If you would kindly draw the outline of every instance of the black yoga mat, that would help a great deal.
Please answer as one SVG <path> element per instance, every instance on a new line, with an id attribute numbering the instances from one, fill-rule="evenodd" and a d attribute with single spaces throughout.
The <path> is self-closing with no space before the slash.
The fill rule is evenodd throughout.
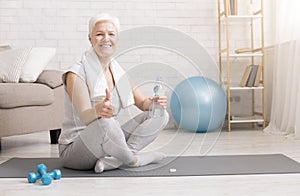
<path id="1" fill-rule="evenodd" d="M 233 155 L 211 156 L 190 156 L 168 157 L 159 163 L 137 168 L 122 168 L 104 172 L 100 174 L 95 174 L 93 170 L 83 171 L 69 169 L 63 168 L 61 163 L 58 158 L 13 158 L 5 162 L 0 165 L 0 178 L 21 178 L 26 177 L 29 172 L 36 172 L 36 167 L 39 163 L 43 163 L 47 165 L 49 171 L 56 169 L 61 169 L 63 177 L 138 177 L 136 176 L 145 177 L 179 176 L 198 176 L 221 175 L 235 175 L 258 174 L 275 174 L 300 173 L 300 163 L 297 162 L 282 154 L 261 154 L 257 155 Z"/>

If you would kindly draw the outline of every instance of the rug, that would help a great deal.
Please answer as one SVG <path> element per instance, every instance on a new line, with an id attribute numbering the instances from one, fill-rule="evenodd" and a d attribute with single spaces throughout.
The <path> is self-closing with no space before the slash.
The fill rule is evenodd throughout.
<path id="1" fill-rule="evenodd" d="M 300 163 L 282 154 L 259 154 L 257 155 L 231 155 L 209 156 L 190 156 L 168 157 L 159 163 L 147 165 L 147 166 L 136 168 L 121 167 L 123 168 L 103 172 L 100 174 L 95 174 L 92 170 L 82 171 L 69 169 L 62 167 L 62 164 L 58 158 L 13 158 L 5 162 L 0 165 L 0 178 L 20 178 L 27 177 L 28 172 L 36 172 L 36 167 L 39 163 L 43 163 L 47 165 L 48 171 L 52 171 L 54 169 L 60 169 L 62 173 L 63 177 L 131 177 L 152 177 L 175 176 L 200 176 L 223 175 L 238 175 L 261 174 L 277 174 L 300 173 Z"/>

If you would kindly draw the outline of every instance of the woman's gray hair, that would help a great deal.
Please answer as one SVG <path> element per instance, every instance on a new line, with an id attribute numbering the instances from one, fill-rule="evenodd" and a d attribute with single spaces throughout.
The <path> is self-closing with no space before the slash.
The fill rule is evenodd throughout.
<path id="1" fill-rule="evenodd" d="M 96 23 L 100 22 L 101 21 L 107 21 L 112 23 L 115 27 L 118 33 L 120 28 L 120 23 L 118 18 L 110 15 L 106 13 L 102 13 L 97 15 L 96 15 L 92 17 L 89 21 L 89 36 L 92 32 L 94 27 L 95 27 Z"/>

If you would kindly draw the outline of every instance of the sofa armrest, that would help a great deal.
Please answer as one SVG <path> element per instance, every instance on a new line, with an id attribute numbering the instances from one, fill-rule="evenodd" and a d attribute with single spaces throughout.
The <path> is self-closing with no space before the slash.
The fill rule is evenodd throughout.
<path id="1" fill-rule="evenodd" d="M 36 82 L 37 83 L 45 84 L 46 85 L 53 89 L 57 87 L 62 85 L 63 84 L 62 80 L 62 76 L 63 72 L 62 71 L 54 70 L 43 70 L 43 71 L 39 76 Z"/>

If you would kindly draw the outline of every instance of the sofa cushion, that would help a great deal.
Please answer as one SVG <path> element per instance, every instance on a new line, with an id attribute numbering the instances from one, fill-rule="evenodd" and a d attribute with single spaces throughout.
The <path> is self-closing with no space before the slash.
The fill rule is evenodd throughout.
<path id="1" fill-rule="evenodd" d="M 29 54 L 31 49 L 29 48 L 21 48 L 19 49 L 15 49 L 7 50 L 0 52 L 0 82 L 14 83 L 18 83 L 22 70 L 23 65 L 24 65 Z"/>
<path id="2" fill-rule="evenodd" d="M 29 82 L 27 83 L 35 82 L 44 69 L 52 59 L 55 55 L 56 51 L 56 48 L 42 47 L 33 47 L 30 52 L 22 69 L 20 76 L 20 82 Z"/>
<path id="3" fill-rule="evenodd" d="M 63 84 L 62 80 L 62 76 L 63 72 L 62 71 L 54 70 L 44 70 L 39 76 L 36 82 L 39 83 L 44 84 L 52 88 L 52 89 L 62 85 Z"/>
<path id="4" fill-rule="evenodd" d="M 0 83 L 0 108 L 5 109 L 20 107 L 27 106 L 42 106 L 52 104 L 54 101 L 54 95 L 53 90 L 46 85 L 35 83 Z"/>

